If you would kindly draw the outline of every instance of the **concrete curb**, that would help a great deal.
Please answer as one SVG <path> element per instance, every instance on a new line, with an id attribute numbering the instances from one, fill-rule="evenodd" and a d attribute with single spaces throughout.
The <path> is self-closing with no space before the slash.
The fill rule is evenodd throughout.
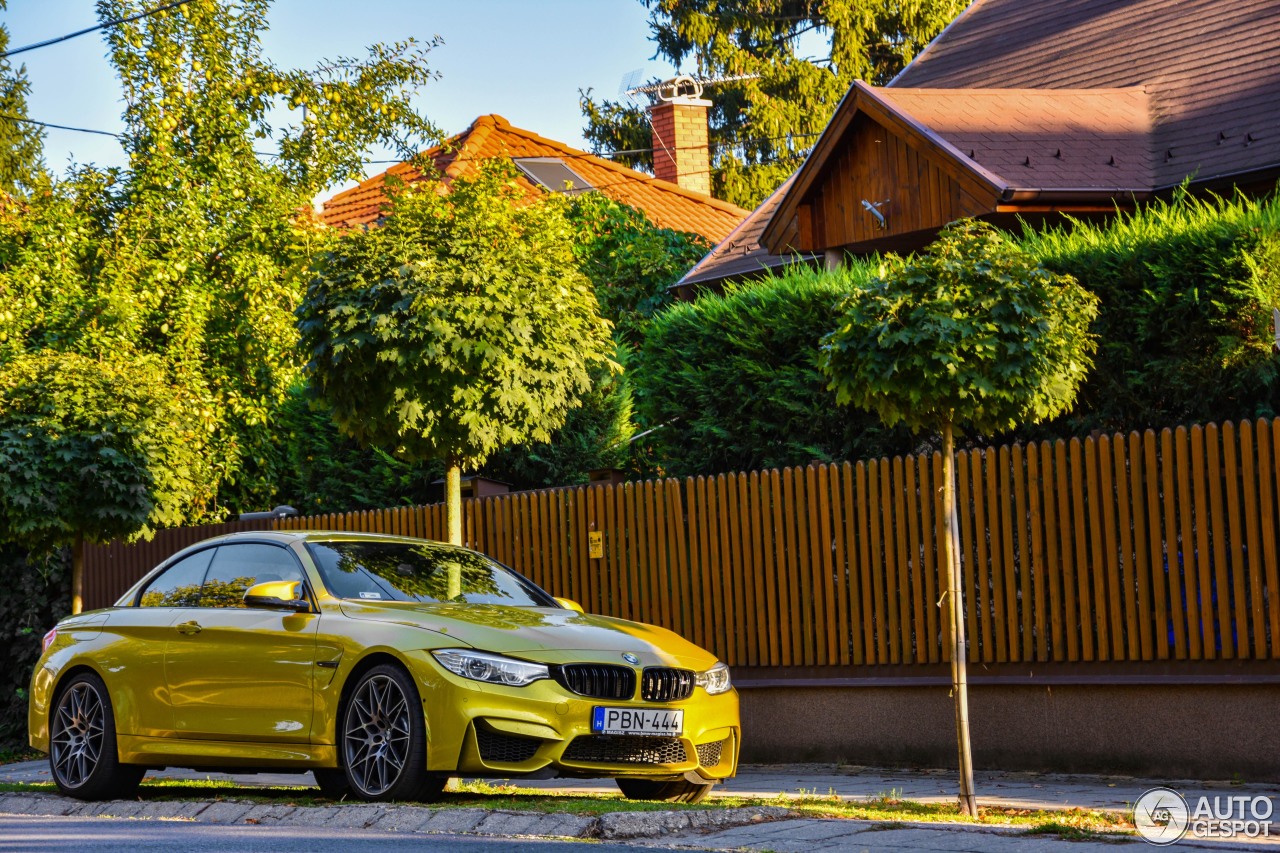
<path id="1" fill-rule="evenodd" d="M 619 812 L 596 816 L 466 808 L 435 809 L 424 806 L 360 804 L 320 806 L 295 806 L 260 804 L 233 800 L 144 802 L 131 800 L 84 802 L 53 794 L 31 794 L 0 792 L 0 814 L 17 815 L 94 817 L 151 820 L 175 820 L 224 825 L 285 825 L 324 826 L 348 829 L 368 828 L 386 832 L 620 839 L 651 838 L 691 831 L 714 831 L 791 817 L 794 813 L 782 807 L 755 807 L 677 811 Z"/>

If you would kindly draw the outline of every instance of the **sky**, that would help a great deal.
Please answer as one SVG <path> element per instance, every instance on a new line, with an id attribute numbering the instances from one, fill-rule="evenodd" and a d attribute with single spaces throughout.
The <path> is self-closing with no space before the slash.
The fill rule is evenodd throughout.
<path id="1" fill-rule="evenodd" d="M 477 116 L 496 112 L 516 125 L 579 148 L 589 148 L 581 133 L 584 122 L 578 104 L 578 89 L 594 88 L 596 98 L 617 99 L 623 79 L 638 70 L 642 79 L 669 77 L 679 69 L 651 59 L 656 49 L 648 39 L 647 11 L 640 0 L 288 0 L 275 0 L 263 42 L 265 55 L 282 68 L 311 68 L 328 57 L 365 55 L 366 45 L 414 37 L 425 43 L 438 34 L 445 42 L 428 54 L 428 65 L 442 76 L 421 89 L 416 104 L 420 112 L 448 134 L 464 130 Z M 16 56 L 10 62 L 25 64 L 31 88 L 27 111 L 31 118 L 51 123 L 109 131 L 122 129 L 120 84 L 107 60 L 101 31 Z M 66 34 L 97 24 L 93 0 L 10 0 L 0 19 L 10 32 L 10 49 Z M 108 137 L 49 129 L 45 141 L 45 163 L 58 175 L 71 163 L 124 166 L 118 142 Z M 389 152 L 373 151 L 370 160 L 385 159 Z M 368 172 L 379 173 L 386 165 L 373 165 Z"/>

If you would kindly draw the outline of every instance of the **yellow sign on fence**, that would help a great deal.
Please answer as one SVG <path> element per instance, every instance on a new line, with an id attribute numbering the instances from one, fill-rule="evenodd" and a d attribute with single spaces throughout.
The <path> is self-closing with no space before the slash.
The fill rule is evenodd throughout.
<path id="1" fill-rule="evenodd" d="M 592 531 L 588 533 L 589 549 L 589 557 L 592 559 L 602 559 L 604 555 L 602 532 L 596 531 Z"/>

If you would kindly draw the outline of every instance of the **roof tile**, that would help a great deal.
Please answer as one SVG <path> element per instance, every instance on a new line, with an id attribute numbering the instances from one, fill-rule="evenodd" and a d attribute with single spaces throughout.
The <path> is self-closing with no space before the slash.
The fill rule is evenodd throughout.
<path id="1" fill-rule="evenodd" d="M 689 191 L 675 185 L 511 125 L 502 116 L 488 115 L 479 117 L 467 130 L 424 153 L 447 182 L 469 172 L 477 162 L 498 157 L 559 157 L 593 187 L 613 199 L 643 211 L 656 226 L 698 234 L 713 242 L 724 239 L 747 216 L 747 211 L 728 203 Z M 325 201 L 320 219 L 334 227 L 353 227 L 376 221 L 383 214 L 387 200 L 385 179 L 389 176 L 411 183 L 424 179 L 418 170 L 407 163 L 398 164 Z M 522 176 L 518 180 L 531 199 L 546 191 Z"/>

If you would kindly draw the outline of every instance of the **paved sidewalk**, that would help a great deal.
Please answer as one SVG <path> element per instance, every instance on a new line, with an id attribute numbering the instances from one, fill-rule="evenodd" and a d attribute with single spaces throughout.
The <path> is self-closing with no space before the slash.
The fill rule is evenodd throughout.
<path id="1" fill-rule="evenodd" d="M 794 819 L 769 823 L 749 824 L 719 831 L 680 834 L 653 841 L 654 846 L 691 850 L 759 850 L 780 853 L 871 853 L 875 851 L 894 851 L 898 853 L 1058 853 L 1136 853 L 1158 849 L 1136 838 L 1114 836 L 1094 841 L 1063 840 L 1052 836 L 1029 835 L 1020 830 L 991 827 L 933 824 L 889 825 L 843 820 Z M 1171 846 L 1171 850 L 1218 851 L 1248 851 L 1252 853 L 1275 853 L 1277 838 L 1266 842 L 1208 841 L 1185 838 Z"/>
<path id="2" fill-rule="evenodd" d="M 1189 800 L 1201 796 L 1268 796 L 1275 804 L 1275 814 L 1280 818 L 1280 784 L 1237 784 L 1229 782 L 1133 778 L 1125 776 L 1072 775 L 979 770 L 974 776 L 980 804 L 1025 809 L 1060 809 L 1075 808 L 1126 811 L 1143 792 L 1157 786 L 1174 788 Z M 789 764 L 785 765 L 742 765 L 737 777 L 714 789 L 713 795 L 762 796 L 806 793 L 864 799 L 890 794 L 898 798 L 927 802 L 954 801 L 958 789 L 955 771 L 934 769 L 908 770 L 822 764 Z M 149 772 L 148 778 L 201 779 L 230 779 L 245 787 L 314 784 L 311 774 L 268 774 L 230 775 L 169 769 Z M 555 779 L 551 780 L 512 780 L 512 784 L 554 792 L 617 791 L 612 780 Z M 50 781 L 47 761 L 32 761 L 0 766 L 0 782 L 27 782 Z"/>

